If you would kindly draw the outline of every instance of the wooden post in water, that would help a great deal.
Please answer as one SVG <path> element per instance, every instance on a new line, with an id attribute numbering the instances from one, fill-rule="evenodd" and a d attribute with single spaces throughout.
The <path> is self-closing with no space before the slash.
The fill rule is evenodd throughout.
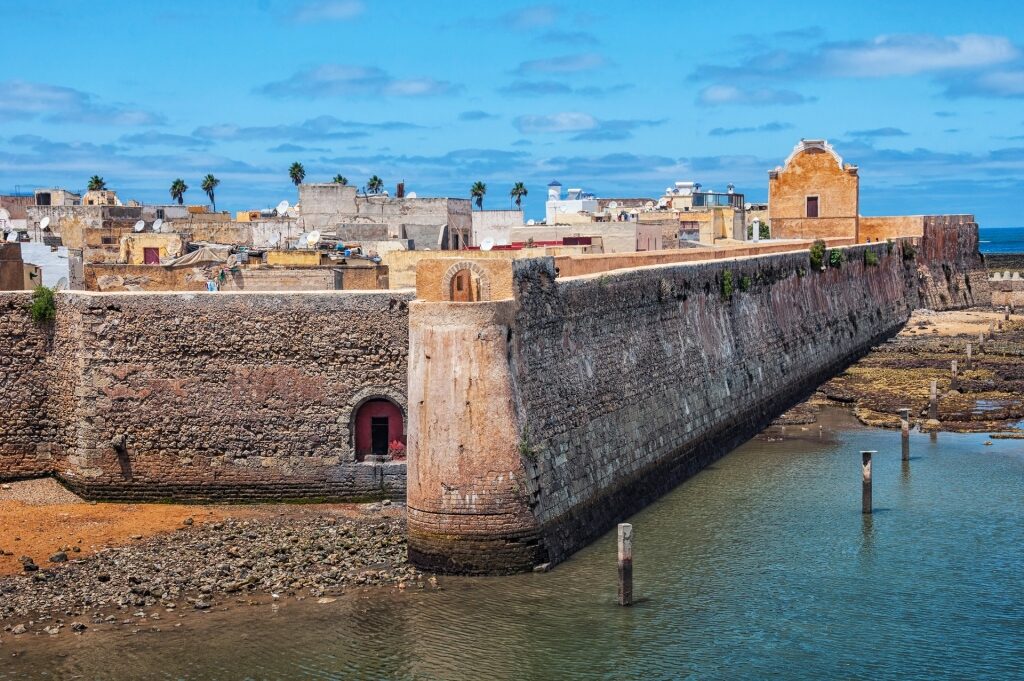
<path id="1" fill-rule="evenodd" d="M 966 365 L 966 369 L 970 370 L 972 367 L 972 344 L 967 342 L 966 349 L 966 359 L 967 357 Z"/>
<path id="2" fill-rule="evenodd" d="M 618 601 L 620 606 L 631 606 L 633 601 L 632 556 L 632 525 L 628 523 L 619 523 L 618 528 Z"/>
<path id="3" fill-rule="evenodd" d="M 875 451 L 862 451 L 862 514 L 872 514 L 872 460 L 872 455 Z"/>
<path id="4" fill-rule="evenodd" d="M 937 384 L 937 380 L 932 379 L 930 386 L 930 395 L 928 413 L 928 418 L 938 420 L 938 407 Z"/>
<path id="5" fill-rule="evenodd" d="M 900 408 L 901 426 L 902 456 L 902 461 L 909 461 L 910 443 L 909 439 L 910 427 L 910 408 Z"/>

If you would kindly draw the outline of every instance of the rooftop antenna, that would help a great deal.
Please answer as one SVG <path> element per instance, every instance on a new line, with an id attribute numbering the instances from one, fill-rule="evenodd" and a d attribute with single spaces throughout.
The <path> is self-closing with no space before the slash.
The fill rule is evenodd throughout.
<path id="1" fill-rule="evenodd" d="M 491 251 L 495 244 L 493 238 L 488 237 L 483 240 L 480 245 L 480 251 Z"/>
<path id="2" fill-rule="evenodd" d="M 287 200 L 283 200 L 277 205 L 276 209 L 278 216 L 282 216 L 286 214 L 290 208 L 290 204 Z"/>
<path id="3" fill-rule="evenodd" d="M 46 216 L 41 219 L 39 226 L 41 230 L 45 230 L 49 227 L 51 220 L 49 216 Z"/>
<path id="4" fill-rule="evenodd" d="M 133 227 L 133 232 L 142 232 L 145 228 L 145 221 L 141 220 L 138 220 Z"/>
<path id="5" fill-rule="evenodd" d="M 306 243 L 311 247 L 315 247 L 319 242 L 321 238 L 321 233 L 317 230 L 313 230 L 307 235 L 306 239 Z"/>
<path id="6" fill-rule="evenodd" d="M 159 218 L 153 222 L 152 226 L 153 232 L 158 232 L 162 229 L 164 222 L 163 220 Z"/>
<path id="7" fill-rule="evenodd" d="M 58 281 L 55 286 L 55 290 L 66 290 L 68 287 L 68 281 L 66 277 L 61 277 Z"/>
<path id="8" fill-rule="evenodd" d="M 6 241 L 10 243 L 14 243 L 18 241 L 18 233 L 12 230 L 6 237 Z"/>

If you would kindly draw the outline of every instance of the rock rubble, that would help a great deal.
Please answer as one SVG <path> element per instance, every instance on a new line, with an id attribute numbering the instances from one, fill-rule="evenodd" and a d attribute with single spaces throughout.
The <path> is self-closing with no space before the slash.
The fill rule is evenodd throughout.
<path id="1" fill-rule="evenodd" d="M 83 633 L 92 625 L 116 623 L 135 625 L 186 609 L 198 611 L 224 607 L 245 598 L 316 597 L 340 593 L 348 588 L 374 585 L 421 586 L 422 574 L 406 562 L 405 519 L 381 513 L 382 505 L 373 505 L 369 514 L 356 518 L 324 514 L 286 513 L 275 517 L 184 525 L 177 531 L 122 547 L 108 548 L 84 559 L 58 551 L 67 562 L 50 560 L 43 569 L 26 555 L 23 574 L 0 578 L 0 620 L 7 635 L 44 632 L 54 636 L 64 628 Z"/>

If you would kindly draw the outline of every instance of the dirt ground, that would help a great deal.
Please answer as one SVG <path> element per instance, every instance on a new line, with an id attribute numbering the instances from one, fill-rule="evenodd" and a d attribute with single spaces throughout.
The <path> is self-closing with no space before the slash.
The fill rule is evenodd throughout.
<path id="1" fill-rule="evenodd" d="M 2 484 L 0 491 L 0 575 L 14 574 L 22 571 L 20 556 L 30 556 L 42 569 L 50 566 L 49 557 L 62 550 L 72 559 L 83 557 L 106 547 L 125 545 L 158 534 L 178 530 L 189 517 L 196 524 L 219 521 L 228 518 L 242 519 L 294 513 L 312 508 L 306 505 L 260 504 L 256 505 L 229 505 L 123 504 L 86 502 L 61 486 L 53 478 Z M 327 504 L 314 507 L 343 515 L 359 514 L 359 504 Z"/>

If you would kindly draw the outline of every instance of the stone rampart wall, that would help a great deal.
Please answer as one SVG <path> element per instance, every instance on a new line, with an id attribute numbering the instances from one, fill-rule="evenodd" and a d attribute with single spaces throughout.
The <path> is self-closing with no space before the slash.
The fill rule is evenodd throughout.
<path id="1" fill-rule="evenodd" d="M 0 479 L 52 473 L 87 496 L 125 499 L 158 498 L 225 499 L 305 497 L 345 498 L 404 494 L 404 464 L 372 464 L 356 462 L 351 427 L 355 409 L 368 398 L 387 397 L 406 409 L 408 293 L 303 293 L 216 293 L 58 294 L 57 320 L 48 331 L 30 322 L 25 311 L 27 294 L 2 294 L 0 332 L 19 360 L 0 360 L 0 386 L 13 405 L 0 441 Z"/>
<path id="2" fill-rule="evenodd" d="M 844 248 L 842 267 L 811 272 L 807 252 L 625 270 L 561 280 L 550 258 L 514 262 L 515 301 L 479 306 L 414 302 L 411 313 L 409 515 L 410 557 L 420 565 L 455 572 L 506 572 L 560 560 L 759 431 L 775 417 L 872 346 L 898 330 L 923 297 L 948 307 L 979 302 L 962 298 L 963 289 L 979 295 L 988 289 L 971 277 L 981 258 L 956 250 L 970 247 L 970 234 L 944 234 L 940 244 L 875 244 Z M 951 267 L 951 278 L 925 275 Z M 924 262 L 925 253 L 949 262 Z"/>

